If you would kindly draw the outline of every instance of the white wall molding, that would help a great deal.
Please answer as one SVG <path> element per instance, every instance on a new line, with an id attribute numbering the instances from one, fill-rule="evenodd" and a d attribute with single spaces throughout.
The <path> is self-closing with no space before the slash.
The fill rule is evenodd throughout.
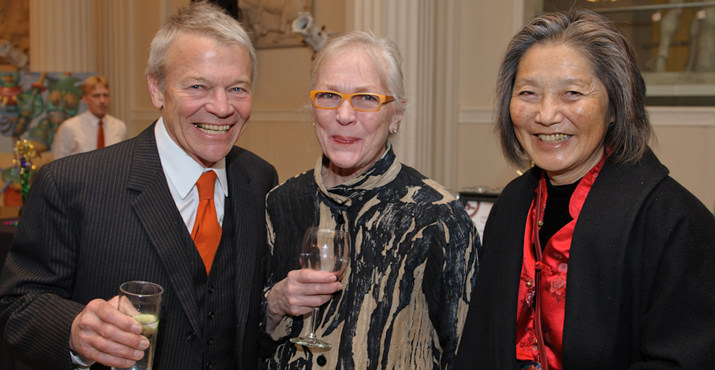
<path id="1" fill-rule="evenodd" d="M 698 126 L 715 127 L 715 107 L 648 107 L 647 109 L 652 125 L 657 126 L 686 126 L 691 127 Z"/>

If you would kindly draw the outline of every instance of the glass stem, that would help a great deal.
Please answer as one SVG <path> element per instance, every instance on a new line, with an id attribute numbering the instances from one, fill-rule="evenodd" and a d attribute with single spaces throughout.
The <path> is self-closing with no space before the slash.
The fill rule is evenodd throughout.
<path id="1" fill-rule="evenodd" d="M 315 335 L 318 325 L 318 321 L 319 307 L 315 307 L 317 308 L 313 308 L 312 323 L 312 327 L 310 337 L 315 339 L 316 335 Z"/>

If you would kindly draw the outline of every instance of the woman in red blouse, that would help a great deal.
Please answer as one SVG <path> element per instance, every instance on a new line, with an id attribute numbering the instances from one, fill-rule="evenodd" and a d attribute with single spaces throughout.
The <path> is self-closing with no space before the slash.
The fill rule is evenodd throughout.
<path id="1" fill-rule="evenodd" d="M 498 77 L 497 126 L 506 158 L 520 167 L 531 161 L 532 168 L 507 186 L 492 209 L 483 235 L 484 252 L 459 350 L 457 369 L 700 369 L 715 365 L 715 219 L 705 206 L 672 178 L 647 145 L 653 132 L 645 110 L 645 85 L 629 41 L 606 19 L 590 10 L 575 10 L 568 13 L 547 14 L 532 21 L 511 40 Z"/>

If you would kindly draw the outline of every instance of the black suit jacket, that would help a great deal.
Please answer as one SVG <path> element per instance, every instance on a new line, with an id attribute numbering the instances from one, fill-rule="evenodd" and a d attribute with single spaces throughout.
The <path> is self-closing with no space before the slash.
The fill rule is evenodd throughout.
<path id="1" fill-rule="evenodd" d="M 147 280 L 156 282 L 165 287 L 157 353 L 161 369 L 181 369 L 201 361 L 199 353 L 186 351 L 187 333 L 178 329 L 191 327 L 198 343 L 203 343 L 200 310 L 194 296 L 196 277 L 191 274 L 191 253 L 196 253 L 194 245 L 172 198 L 159 160 L 153 125 L 136 137 L 107 148 L 54 161 L 40 170 L 23 209 L 15 240 L 3 267 L 0 285 L 0 323 L 5 343 L 16 357 L 39 369 L 72 369 L 68 346 L 71 323 L 86 303 L 95 298 L 109 299 L 117 294 L 119 283 L 129 280 Z M 229 242 L 234 249 L 235 285 L 230 293 L 236 295 L 236 356 L 241 368 L 254 368 L 257 361 L 256 339 L 258 328 L 265 245 L 264 196 L 278 182 L 274 167 L 247 150 L 234 147 L 226 158 L 229 193 L 225 209 L 239 210 L 233 217 L 234 240 Z"/>

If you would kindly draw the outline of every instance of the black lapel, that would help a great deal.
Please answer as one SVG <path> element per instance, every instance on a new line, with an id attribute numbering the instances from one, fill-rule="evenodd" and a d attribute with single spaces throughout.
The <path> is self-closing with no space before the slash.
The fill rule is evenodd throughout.
<path id="1" fill-rule="evenodd" d="M 612 353 L 611 348 L 615 343 L 609 341 L 596 342 L 596 338 L 615 338 L 618 322 L 612 318 L 619 317 L 623 299 L 631 299 L 623 296 L 623 279 L 632 271 L 627 271 L 627 243 L 631 230 L 643 204 L 655 186 L 668 175 L 668 170 L 660 163 L 652 152 L 648 152 L 640 162 L 634 165 L 624 165 L 614 164 L 609 158 L 601 171 L 588 196 L 580 214 L 574 232 L 570 254 L 566 300 L 566 311 L 563 348 L 565 353 L 593 353 L 594 349 L 601 353 Z M 594 336 L 588 341 L 582 341 L 583 335 L 596 327 L 603 335 Z"/>
<path id="2" fill-rule="evenodd" d="M 201 340 L 203 333 L 200 326 L 199 313 L 193 292 L 192 275 L 181 246 L 187 243 L 186 235 L 188 232 L 181 218 L 168 188 L 167 181 L 160 163 L 154 135 L 154 124 L 137 136 L 137 142 L 132 160 L 132 167 L 130 171 L 128 185 L 129 189 L 139 192 L 132 204 L 133 209 L 151 242 L 161 259 L 174 291 L 194 330 Z"/>
<path id="3" fill-rule="evenodd" d="M 254 188 L 247 164 L 241 158 L 241 153 L 245 153 L 243 149 L 235 147 L 227 158 L 227 175 L 230 188 L 229 197 L 234 213 L 234 221 L 236 226 L 233 244 L 235 249 L 237 320 L 237 326 L 241 331 L 245 326 L 250 304 L 245 303 L 251 301 L 251 295 L 253 284 L 259 283 L 253 281 L 257 261 L 256 250 L 259 240 L 264 240 L 265 235 L 258 235 L 265 232 L 264 228 L 258 227 L 265 217 L 263 204 L 257 203 L 265 201 Z M 244 337 L 239 333 L 239 338 Z"/>

